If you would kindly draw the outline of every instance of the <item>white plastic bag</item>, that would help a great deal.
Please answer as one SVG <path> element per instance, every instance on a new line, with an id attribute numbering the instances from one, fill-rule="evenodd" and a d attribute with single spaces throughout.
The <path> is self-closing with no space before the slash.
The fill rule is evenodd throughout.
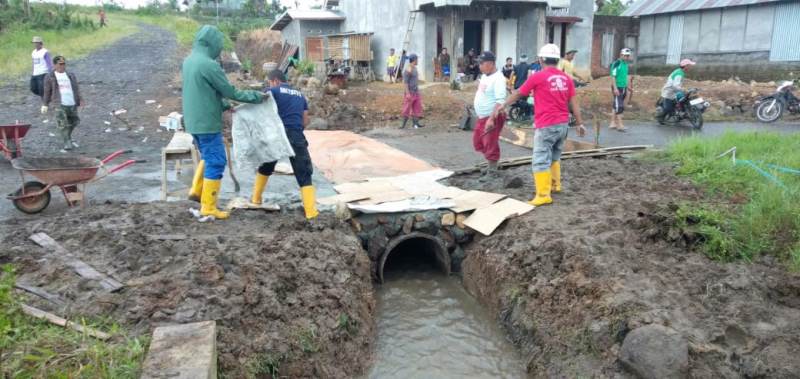
<path id="1" fill-rule="evenodd" d="M 278 113 L 275 101 L 270 97 L 265 97 L 261 104 L 244 104 L 236 107 L 232 125 L 233 153 L 234 161 L 238 170 L 246 170 L 253 167 L 257 167 L 263 163 L 275 161 L 294 156 L 294 152 L 291 146 Z"/>

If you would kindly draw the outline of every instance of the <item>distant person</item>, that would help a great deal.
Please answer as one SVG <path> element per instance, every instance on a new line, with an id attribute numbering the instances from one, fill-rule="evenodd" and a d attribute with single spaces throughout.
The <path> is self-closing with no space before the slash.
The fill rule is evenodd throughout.
<path id="1" fill-rule="evenodd" d="M 396 72 L 398 64 L 399 57 L 395 54 L 395 49 L 391 48 L 389 52 L 389 56 L 387 58 L 387 74 L 389 78 L 390 83 L 396 83 Z"/>
<path id="2" fill-rule="evenodd" d="M 627 130 L 624 125 L 622 119 L 624 111 L 624 105 L 627 94 L 631 91 L 629 71 L 629 62 L 631 62 L 631 57 L 632 51 L 628 48 L 623 48 L 620 53 L 620 58 L 611 64 L 610 69 L 610 75 L 612 79 L 613 109 L 611 122 L 609 128 L 622 132 Z"/>
<path id="3" fill-rule="evenodd" d="M 78 107 L 82 107 L 82 100 L 78 83 L 76 76 L 72 73 L 67 73 L 65 58 L 62 56 L 57 56 L 52 60 L 56 70 L 47 74 L 44 81 L 43 102 L 41 109 L 41 114 L 47 114 L 51 103 L 56 109 L 56 126 L 62 138 L 63 145 L 62 152 L 66 152 L 74 147 L 78 147 L 78 144 L 72 140 L 72 133 L 81 121 L 78 115 Z"/>
<path id="4" fill-rule="evenodd" d="M 466 67 L 465 74 L 471 77 L 473 81 L 477 79 L 480 73 L 479 66 L 477 60 L 476 53 L 474 49 L 469 49 L 465 62 Z"/>
<path id="5" fill-rule="evenodd" d="M 418 86 L 418 72 L 417 68 L 418 60 L 418 55 L 411 53 L 408 57 L 408 65 L 403 72 L 403 81 L 405 84 L 405 90 L 402 109 L 403 122 L 400 128 L 405 128 L 409 118 L 413 119 L 413 126 L 415 129 L 423 127 L 418 121 L 422 116 L 422 101 Z"/>
<path id="6" fill-rule="evenodd" d="M 529 74 L 530 66 L 527 62 L 528 58 L 526 54 L 521 54 L 519 62 L 514 68 L 514 77 L 515 75 L 514 89 L 517 89 L 523 85 L 527 79 Z"/>
<path id="7" fill-rule="evenodd" d="M 478 118 L 473 134 L 473 146 L 476 151 L 482 153 L 487 162 L 487 168 L 482 177 L 482 181 L 487 181 L 493 179 L 497 176 L 498 164 L 501 155 L 499 143 L 499 137 L 505 122 L 505 116 L 502 111 L 507 94 L 506 79 L 501 71 L 496 68 L 496 56 L 491 51 L 484 51 L 479 58 L 480 69 L 482 74 L 474 100 L 474 108 Z"/>
<path id="8" fill-rule="evenodd" d="M 48 50 L 43 47 L 43 39 L 39 36 L 33 36 L 32 41 L 34 48 L 31 55 L 32 59 L 32 75 L 30 79 L 30 91 L 41 98 L 44 92 L 44 84 L 45 76 L 53 70 L 52 59 Z"/>
<path id="9" fill-rule="evenodd" d="M 211 216 L 217 219 L 227 219 L 230 213 L 217 209 L 217 202 L 226 163 L 226 150 L 223 142 L 222 129 L 223 124 L 222 113 L 233 108 L 225 99 L 248 103 L 262 103 L 263 94 L 257 91 L 241 91 L 231 85 L 217 60 L 223 48 L 224 36 L 215 26 L 204 25 L 196 33 L 191 53 L 184 61 L 182 67 L 182 104 L 186 131 L 192 135 L 201 155 L 201 160 L 197 168 L 189 195 L 190 199 L 200 198 L 201 206 L 200 215 Z"/>
<path id="10" fill-rule="evenodd" d="M 442 48 L 441 52 L 438 57 L 442 72 L 443 80 L 445 81 L 449 81 L 451 75 L 450 60 L 450 56 L 448 52 L 447 48 Z"/>
<path id="11" fill-rule="evenodd" d="M 657 121 L 663 125 L 666 117 L 673 114 L 678 101 L 684 96 L 683 91 L 683 81 L 688 70 L 697 63 L 689 59 L 682 59 L 678 68 L 669 75 L 665 84 L 662 89 L 661 95 L 662 101 L 662 108 L 661 113 L 657 115 Z"/>
<path id="12" fill-rule="evenodd" d="M 274 99 L 277 106 L 278 112 L 295 155 L 290 160 L 294 175 L 299 186 L 306 219 L 311 220 L 317 217 L 319 213 L 316 207 L 316 200 L 315 189 L 312 183 L 313 166 L 303 128 L 309 124 L 308 105 L 307 100 L 300 91 L 290 86 L 285 80 L 284 74 L 279 70 L 269 72 L 267 78 L 270 86 L 263 91 Z M 257 170 L 251 202 L 258 205 L 262 204 L 262 194 L 268 182 L 269 177 L 274 173 L 277 161 L 263 163 Z"/>
<path id="13" fill-rule="evenodd" d="M 99 23 L 101 28 L 107 26 L 106 21 L 106 14 L 103 8 L 102 8 L 98 11 Z"/>
<path id="14" fill-rule="evenodd" d="M 505 64 L 502 69 L 502 73 L 505 78 L 507 79 L 511 78 L 511 77 L 514 72 L 513 58 L 509 57 L 507 57 L 505 63 Z"/>
<path id="15" fill-rule="evenodd" d="M 562 71 L 566 74 L 571 78 L 572 78 L 576 85 L 578 84 L 578 79 L 581 83 L 586 81 L 578 75 L 575 70 L 573 63 L 577 50 L 571 50 L 566 52 L 563 59 L 560 59 L 558 66 L 558 69 Z"/>

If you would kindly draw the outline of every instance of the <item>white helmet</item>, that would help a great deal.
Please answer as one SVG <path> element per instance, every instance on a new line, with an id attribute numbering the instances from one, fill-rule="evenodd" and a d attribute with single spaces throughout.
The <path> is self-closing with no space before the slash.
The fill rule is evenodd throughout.
<path id="1" fill-rule="evenodd" d="M 546 44 L 540 49 L 539 53 L 539 57 L 544 58 L 554 58 L 559 59 L 561 58 L 560 53 L 560 49 L 557 45 L 553 44 Z"/>
<path id="2" fill-rule="evenodd" d="M 632 54 L 632 50 L 629 48 L 623 48 L 620 53 L 620 55 L 630 55 Z"/>

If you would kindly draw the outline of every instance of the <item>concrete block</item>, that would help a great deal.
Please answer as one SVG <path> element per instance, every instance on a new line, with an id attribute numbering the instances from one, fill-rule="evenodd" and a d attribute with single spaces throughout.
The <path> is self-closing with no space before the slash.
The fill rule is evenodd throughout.
<path id="1" fill-rule="evenodd" d="M 163 378 L 178 379 L 217 379 L 217 373 L 216 324 L 214 320 L 194 323 L 159 327 L 154 330 L 149 351 L 144 363 L 141 379 L 159 379 Z"/>
<path id="2" fill-rule="evenodd" d="M 456 217 L 454 213 L 450 213 L 448 212 L 443 215 L 441 220 L 441 224 L 444 226 L 451 226 L 455 225 Z"/>

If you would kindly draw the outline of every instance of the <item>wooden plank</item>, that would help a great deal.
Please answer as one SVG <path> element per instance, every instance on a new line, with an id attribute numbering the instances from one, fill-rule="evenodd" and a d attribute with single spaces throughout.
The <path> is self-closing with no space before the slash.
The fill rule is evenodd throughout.
<path id="1" fill-rule="evenodd" d="M 108 334 L 65 319 L 53 314 L 25 304 L 21 304 L 21 307 L 24 313 L 30 316 L 48 321 L 49 322 L 56 325 L 72 329 L 98 339 L 106 340 L 112 337 Z"/>
<path id="2" fill-rule="evenodd" d="M 464 221 L 464 224 L 472 229 L 477 231 L 485 236 L 491 235 L 502 222 L 509 218 L 522 215 L 534 209 L 534 206 L 521 201 L 509 198 L 489 206 L 477 209 L 473 214 Z"/>
<path id="3" fill-rule="evenodd" d="M 70 267 L 79 275 L 88 279 L 98 281 L 102 287 L 112 292 L 118 291 L 124 287 L 121 283 L 99 272 L 89 265 L 77 258 L 45 233 L 41 232 L 30 235 L 30 239 L 42 247 L 48 249 L 53 253 L 66 265 Z"/>
<path id="4" fill-rule="evenodd" d="M 488 206 L 501 200 L 508 195 L 472 190 L 474 191 L 469 191 L 453 199 L 456 203 L 456 207 L 450 209 L 457 213 L 461 213 Z"/>
<path id="5" fill-rule="evenodd" d="M 59 296 L 50 293 L 39 287 L 34 286 L 30 286 L 22 283 L 17 282 L 14 286 L 16 288 L 30 293 L 40 297 L 53 303 L 59 306 L 64 306 L 65 304 L 63 300 L 61 300 Z"/>

